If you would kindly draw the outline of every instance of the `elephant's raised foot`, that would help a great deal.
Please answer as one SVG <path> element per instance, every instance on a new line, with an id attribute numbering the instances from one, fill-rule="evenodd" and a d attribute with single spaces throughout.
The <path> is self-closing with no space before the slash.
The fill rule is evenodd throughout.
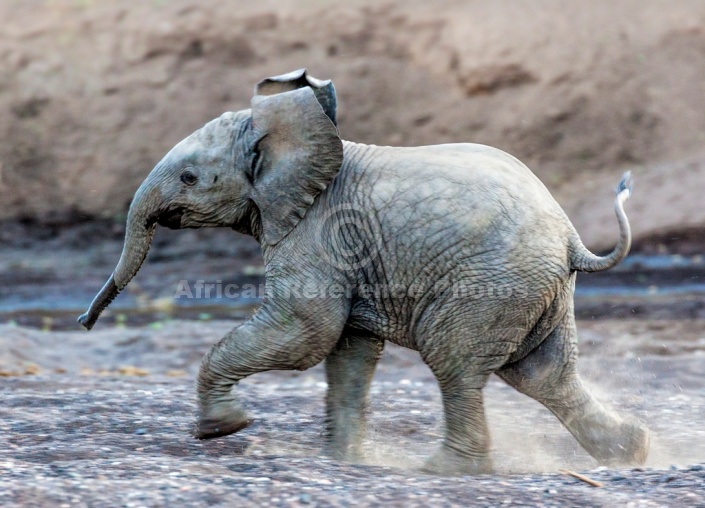
<path id="1" fill-rule="evenodd" d="M 619 431 L 609 436 L 607 440 L 609 452 L 598 458 L 601 463 L 613 467 L 640 466 L 644 464 L 647 458 L 650 446 L 650 433 L 648 429 L 642 425 L 625 422 L 620 427 Z"/>
<path id="2" fill-rule="evenodd" d="M 489 474 L 493 472 L 493 466 L 492 459 L 488 456 L 471 458 L 460 454 L 444 446 L 425 462 L 421 470 L 426 473 L 444 475 L 470 475 Z"/>
<path id="3" fill-rule="evenodd" d="M 244 411 L 240 409 L 235 409 L 227 413 L 214 416 L 202 416 L 197 420 L 194 436 L 199 439 L 209 439 L 224 436 L 238 432 L 248 426 L 251 422 Z"/>

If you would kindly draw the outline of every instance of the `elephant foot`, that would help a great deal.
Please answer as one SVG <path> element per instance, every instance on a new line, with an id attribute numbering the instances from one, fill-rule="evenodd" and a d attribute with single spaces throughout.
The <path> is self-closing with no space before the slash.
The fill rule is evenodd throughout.
<path id="1" fill-rule="evenodd" d="M 609 448 L 609 455 L 599 458 L 600 462 L 611 467 L 640 466 L 644 464 L 648 456 L 650 445 L 650 432 L 645 426 L 637 424 L 624 422 L 619 431 L 609 436 L 607 440 Z"/>
<path id="2" fill-rule="evenodd" d="M 228 411 L 215 414 L 206 415 L 202 414 L 197 421 L 194 436 L 199 439 L 208 439 L 220 437 L 235 433 L 245 428 L 251 423 L 246 414 L 242 409 L 237 408 Z"/>
<path id="3" fill-rule="evenodd" d="M 363 455 L 360 449 L 359 445 L 342 445 L 335 443 L 329 443 L 326 447 L 324 453 L 328 456 L 338 461 L 357 463 L 362 462 L 363 458 Z"/>
<path id="4" fill-rule="evenodd" d="M 425 473 L 444 475 L 472 475 L 489 474 L 493 472 L 493 465 L 492 460 L 489 456 L 477 457 L 470 457 L 462 455 L 453 450 L 444 446 L 427 461 L 421 469 Z"/>
<path id="5" fill-rule="evenodd" d="M 648 456 L 650 441 L 650 432 L 645 426 L 633 421 L 626 421 L 610 412 L 603 411 L 598 413 L 594 413 L 580 419 L 570 422 L 567 426 L 583 447 L 601 464 L 612 467 L 639 466 L 644 464 Z"/>

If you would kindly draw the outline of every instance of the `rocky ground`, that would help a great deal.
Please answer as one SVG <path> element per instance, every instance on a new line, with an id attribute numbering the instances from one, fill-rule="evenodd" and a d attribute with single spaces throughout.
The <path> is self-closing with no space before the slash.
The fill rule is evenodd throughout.
<path id="1" fill-rule="evenodd" d="M 135 328 L 105 328 L 91 332 L 47 332 L 7 325 L 0 326 L 0 350 L 2 405 L 0 409 L 0 503 L 4 506 L 158 506 L 186 504 L 274 506 L 301 505 L 330 506 L 392 504 L 407 506 L 450 505 L 616 506 L 705 506 L 705 429 L 705 380 L 702 369 L 705 347 L 694 339 L 705 322 L 661 322 L 651 327 L 637 321 L 580 322 L 584 344 L 581 370 L 602 400 L 645 421 L 655 434 L 651 454 L 645 468 L 614 470 L 599 467 L 545 409 L 493 378 L 485 391 L 498 473 L 490 476 L 447 478 L 424 475 L 416 469 L 440 442 L 443 423 L 438 389 L 432 375 L 414 352 L 390 346 L 386 350 L 372 388 L 372 403 L 365 464 L 347 464 L 322 456 L 324 377 L 320 366 L 305 372 L 274 372 L 257 375 L 243 382 L 239 392 L 255 423 L 235 436 L 204 442 L 190 438 L 194 415 L 194 377 L 201 355 L 235 323 L 176 321 Z M 576 470 L 603 485 L 596 488 L 558 470 Z"/>

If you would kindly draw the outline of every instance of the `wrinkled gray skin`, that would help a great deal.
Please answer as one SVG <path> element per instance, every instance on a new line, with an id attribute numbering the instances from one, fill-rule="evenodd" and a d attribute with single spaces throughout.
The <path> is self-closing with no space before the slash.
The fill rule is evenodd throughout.
<path id="1" fill-rule="evenodd" d="M 232 388 L 242 379 L 257 372 L 278 369 L 307 369 L 325 360 L 328 385 L 327 417 L 329 452 L 338 458 L 358 459 L 368 388 L 385 340 L 417 350 L 434 373 L 441 388 L 447 429 L 443 446 L 427 461 L 426 470 L 445 473 L 483 473 L 491 471 L 490 438 L 484 415 L 482 389 L 491 373 L 550 409 L 590 454 L 605 464 L 641 464 L 647 459 L 649 431 L 608 411 L 587 391 L 576 370 L 577 341 L 573 307 L 575 272 L 609 269 L 627 255 L 631 233 L 622 205 L 631 192 L 625 180 L 619 186 L 615 207 L 622 234 L 613 253 L 599 258 L 585 249 L 572 224 L 541 182 L 520 161 L 497 149 L 470 143 L 407 148 L 369 146 L 339 140 L 335 122 L 336 93 L 331 82 L 313 79 L 302 70 L 260 82 L 250 110 L 224 114 L 176 145 L 143 181 L 130 208 L 124 249 L 117 268 L 80 322 L 90 329 L 106 306 L 140 269 L 157 223 L 176 229 L 225 226 L 256 237 L 264 254 L 268 296 L 254 317 L 225 336 L 204 358 L 198 378 L 199 417 L 195 436 L 205 438 L 227 435 L 245 427 L 249 421 Z"/>

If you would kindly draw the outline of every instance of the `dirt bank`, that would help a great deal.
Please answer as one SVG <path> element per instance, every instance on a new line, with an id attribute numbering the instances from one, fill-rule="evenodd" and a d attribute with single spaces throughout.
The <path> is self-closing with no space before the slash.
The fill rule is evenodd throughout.
<path id="1" fill-rule="evenodd" d="M 701 102 L 705 92 L 705 6 L 696 0 L 678 2 L 626 0 L 566 4 L 558 0 L 534 2 L 373 2 L 365 0 L 344 3 L 303 0 L 283 4 L 275 1 L 176 0 L 168 2 L 119 2 L 11 0 L 1 4 L 0 63 L 0 218 L 100 216 L 120 220 L 139 181 L 174 143 L 223 111 L 247 107 L 253 84 L 263 77 L 307 65 L 318 76 L 333 78 L 339 90 L 341 135 L 362 142 L 409 145 L 470 140 L 500 146 L 526 161 L 557 194 L 590 244 L 607 247 L 614 231 L 609 192 L 624 167 L 635 167 L 638 188 L 630 210 L 637 238 L 705 225 L 699 192 L 705 182 L 703 160 L 705 121 Z"/>

